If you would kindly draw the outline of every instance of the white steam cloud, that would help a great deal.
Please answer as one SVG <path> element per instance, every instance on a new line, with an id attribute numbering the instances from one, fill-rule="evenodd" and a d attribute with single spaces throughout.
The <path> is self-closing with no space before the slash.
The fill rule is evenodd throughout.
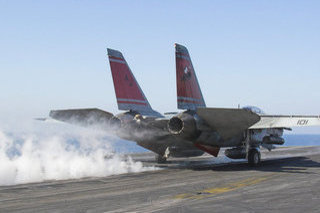
<path id="1" fill-rule="evenodd" d="M 32 128 L 28 127 L 26 132 L 23 130 L 13 132 L 10 130 L 0 130 L 0 185 L 9 185 L 33 182 L 40 182 L 46 180 L 55 180 L 70 179 L 88 177 L 101 177 L 110 175 L 134 172 L 139 172 L 156 169 L 152 167 L 144 167 L 141 162 L 135 162 L 129 157 L 114 153 L 113 145 L 115 144 L 112 137 L 104 135 L 106 133 L 88 130 L 81 128 L 75 128 L 62 123 L 56 124 L 37 124 L 33 123 Z M 36 126 L 38 130 L 29 131 Z"/>

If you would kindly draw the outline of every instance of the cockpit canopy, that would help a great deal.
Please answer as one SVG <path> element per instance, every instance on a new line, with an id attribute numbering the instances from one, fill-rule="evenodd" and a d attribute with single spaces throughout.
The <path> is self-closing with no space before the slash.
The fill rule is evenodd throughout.
<path id="1" fill-rule="evenodd" d="M 255 106 L 246 106 L 244 107 L 243 108 L 243 109 L 248 110 L 257 114 L 265 114 L 265 112 L 261 109 Z"/>

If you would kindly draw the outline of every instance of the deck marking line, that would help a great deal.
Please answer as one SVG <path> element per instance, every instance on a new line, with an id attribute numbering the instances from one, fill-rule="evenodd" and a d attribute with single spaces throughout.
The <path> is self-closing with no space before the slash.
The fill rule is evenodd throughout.
<path id="1" fill-rule="evenodd" d="M 276 174 L 272 174 L 267 176 L 256 178 L 250 178 L 233 183 L 229 184 L 225 186 L 220 187 L 210 188 L 194 193 L 186 193 L 177 195 L 173 198 L 178 199 L 199 199 L 207 197 L 210 197 L 218 194 L 225 193 L 231 191 L 237 190 L 237 189 L 249 186 L 254 185 L 267 180 Z"/>

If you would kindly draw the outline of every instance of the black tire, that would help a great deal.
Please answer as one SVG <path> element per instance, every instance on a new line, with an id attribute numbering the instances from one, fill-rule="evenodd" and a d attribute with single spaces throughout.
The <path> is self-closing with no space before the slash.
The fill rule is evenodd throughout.
<path id="1" fill-rule="evenodd" d="M 161 164 L 166 163 L 167 158 L 163 156 L 159 155 L 157 155 L 156 154 L 155 159 L 158 164 Z"/>
<path id="2" fill-rule="evenodd" d="M 259 164 L 261 160 L 261 156 L 259 151 L 255 149 L 251 149 L 250 151 L 249 149 L 248 158 L 248 162 L 250 166 L 255 166 L 259 165 Z"/>

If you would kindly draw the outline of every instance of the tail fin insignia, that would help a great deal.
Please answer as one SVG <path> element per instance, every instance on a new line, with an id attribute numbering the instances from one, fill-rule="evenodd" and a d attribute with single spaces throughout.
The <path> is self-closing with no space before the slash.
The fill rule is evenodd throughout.
<path id="1" fill-rule="evenodd" d="M 187 48 L 179 44 L 175 44 L 176 66 L 176 70 L 177 92 L 177 100 L 179 109 L 187 109 L 194 110 L 199 107 L 206 107 L 201 91 L 192 63 L 191 59 L 188 52 Z"/>

